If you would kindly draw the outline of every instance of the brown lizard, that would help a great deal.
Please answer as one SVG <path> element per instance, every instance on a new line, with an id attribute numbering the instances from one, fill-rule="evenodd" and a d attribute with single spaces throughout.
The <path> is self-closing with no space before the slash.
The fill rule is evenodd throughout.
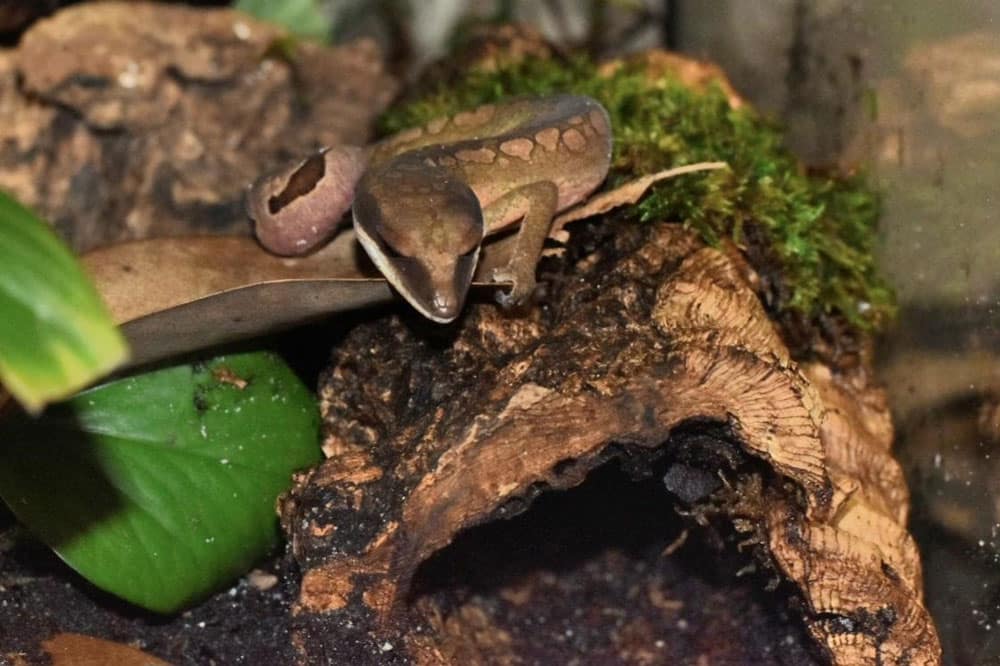
<path id="1" fill-rule="evenodd" d="M 585 96 L 559 95 L 482 106 L 408 130 L 365 148 L 345 146 L 324 150 L 293 166 L 259 180 L 251 189 L 247 205 L 261 243 L 276 254 L 291 255 L 309 252 L 327 239 L 353 203 L 353 224 L 362 246 L 393 287 L 424 316 L 441 324 L 454 320 L 461 311 L 485 237 L 520 223 L 509 264 L 494 271 L 493 280 L 512 284 L 510 292 L 497 297 L 504 306 L 524 302 L 534 289 L 536 264 L 555 214 L 584 200 L 604 181 L 611 161 L 612 135 L 607 112 L 597 101 Z"/>

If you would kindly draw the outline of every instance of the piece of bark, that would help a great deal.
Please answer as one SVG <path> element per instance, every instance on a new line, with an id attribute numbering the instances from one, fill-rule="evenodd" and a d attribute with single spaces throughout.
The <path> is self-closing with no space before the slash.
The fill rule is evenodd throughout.
<path id="1" fill-rule="evenodd" d="M 57 3 L 52 0 L 34 0 L 30 2 L 26 0 L 6 0 L 0 3 L 0 33 L 11 33 L 22 28 L 35 18 L 43 13 L 50 11 Z"/>
<path id="2" fill-rule="evenodd" d="M 197 233 L 226 234 L 250 232 L 243 202 L 244 188 L 263 172 L 324 145 L 367 142 L 376 116 L 394 95 L 398 84 L 384 70 L 378 53 L 369 41 L 330 49 L 304 42 L 291 46 L 289 58 L 275 55 L 289 44 L 281 29 L 239 12 L 140 2 L 109 2 L 73 6 L 31 26 L 15 50 L 0 52 L 0 186 L 47 218 L 81 252 L 97 245 L 129 239 Z"/>
<path id="3" fill-rule="evenodd" d="M 721 512 L 749 537 L 757 564 L 793 585 L 807 629 L 834 664 L 937 664 L 940 658 L 936 633 L 922 602 L 919 558 L 905 527 L 907 495 L 898 466 L 887 453 L 892 430 L 883 397 L 860 370 L 848 377 L 819 364 L 801 368 L 794 362 L 750 285 L 750 269 L 735 256 L 705 247 L 677 225 L 660 225 L 606 229 L 603 238 L 571 241 L 599 249 L 577 256 L 553 289 L 545 309 L 523 318 L 508 318 L 491 305 L 478 305 L 440 342 L 393 319 L 360 326 L 335 352 L 334 362 L 321 387 L 328 461 L 301 477 L 282 505 L 283 522 L 303 571 L 296 640 L 305 662 L 350 658 L 373 664 L 389 658 L 420 663 L 449 663 L 456 639 L 447 622 L 464 622 L 430 602 L 412 603 L 408 590 L 417 567 L 468 528 L 522 511 L 543 490 L 563 490 L 581 484 L 592 469 L 617 456 L 638 473 L 710 441 L 745 462 L 704 470 L 706 480 L 722 473 L 727 482 L 696 502 L 693 512 L 721 494 L 731 496 Z M 516 660 L 527 638 L 507 633 L 479 663 Z M 674 460 L 697 477 L 697 457 Z M 667 485 L 678 488 L 678 474 L 668 473 Z M 582 656 L 569 648 L 563 661 Z"/>
<path id="4" fill-rule="evenodd" d="M 52 659 L 53 666 L 105 666 L 109 664 L 120 666 L 170 666 L 169 663 L 131 646 L 101 639 L 86 635 L 71 633 L 58 633 L 42 643 L 42 647 Z"/>

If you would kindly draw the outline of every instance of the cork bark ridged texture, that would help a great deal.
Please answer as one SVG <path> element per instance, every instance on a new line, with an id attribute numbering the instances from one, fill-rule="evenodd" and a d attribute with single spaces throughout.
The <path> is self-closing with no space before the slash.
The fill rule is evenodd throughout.
<path id="1" fill-rule="evenodd" d="M 654 468 L 703 435 L 730 442 L 744 463 L 706 472 L 729 477 L 712 493 L 692 492 L 692 517 L 715 497 L 729 495 L 732 525 L 751 536 L 753 560 L 792 588 L 805 626 L 824 656 L 836 664 L 939 664 L 938 638 L 921 600 L 920 558 L 905 526 L 908 497 L 898 465 L 890 456 L 891 426 L 884 398 L 862 367 L 837 370 L 794 362 L 754 291 L 755 276 L 736 251 L 706 247 L 677 225 L 616 226 L 608 220 L 599 240 L 574 238 L 549 290 L 545 306 L 524 317 L 511 317 L 490 304 L 476 303 L 454 329 L 442 331 L 392 317 L 361 325 L 338 347 L 321 387 L 327 461 L 299 480 L 282 505 L 283 521 L 304 574 L 298 612 L 298 644 L 305 661 L 342 658 L 447 663 L 454 661 L 456 635 L 476 636 L 475 629 L 435 633 L 426 627 L 446 626 L 432 604 L 412 604 L 408 588 L 419 565 L 470 527 L 524 511 L 538 495 L 584 484 L 588 473 L 613 457 L 635 469 Z M 517 663 L 520 638 L 502 632 L 507 641 L 482 664 L 501 658 Z M 333 635 L 317 635 L 318 617 Z M 684 494 L 684 481 L 671 483 Z"/>

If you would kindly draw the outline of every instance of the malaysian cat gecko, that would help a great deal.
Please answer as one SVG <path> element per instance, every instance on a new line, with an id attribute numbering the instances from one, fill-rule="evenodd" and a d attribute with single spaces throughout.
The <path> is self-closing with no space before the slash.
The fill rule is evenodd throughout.
<path id="1" fill-rule="evenodd" d="M 356 237 L 387 280 L 419 312 L 435 322 L 448 323 L 459 315 L 472 279 L 484 238 L 519 224 L 509 264 L 493 271 L 492 280 L 512 284 L 509 293 L 498 295 L 504 306 L 524 302 L 534 289 L 536 265 L 555 214 L 584 200 L 604 181 L 610 165 L 612 137 L 608 114 L 598 102 L 585 96 L 556 95 L 481 106 L 395 135 L 368 147 L 341 146 L 324 150 L 295 165 L 260 179 L 250 190 L 247 206 L 261 244 L 271 251 L 283 255 L 305 254 L 324 242 L 337 227 L 344 213 L 351 207 Z"/>

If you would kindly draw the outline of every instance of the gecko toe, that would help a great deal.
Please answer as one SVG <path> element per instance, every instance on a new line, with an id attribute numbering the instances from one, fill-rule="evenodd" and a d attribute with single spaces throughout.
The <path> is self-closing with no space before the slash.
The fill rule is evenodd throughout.
<path id="1" fill-rule="evenodd" d="M 502 289 L 498 289 L 495 296 L 497 302 L 506 309 L 510 309 L 523 304 L 529 300 L 534 291 L 535 284 L 532 279 L 526 283 L 522 281 L 513 281 L 512 287 L 508 290 Z"/>
<path id="2" fill-rule="evenodd" d="M 497 290 L 495 297 L 496 302 L 500 304 L 504 309 L 508 309 L 514 306 L 516 302 L 513 298 L 511 293 L 503 290 Z"/>

